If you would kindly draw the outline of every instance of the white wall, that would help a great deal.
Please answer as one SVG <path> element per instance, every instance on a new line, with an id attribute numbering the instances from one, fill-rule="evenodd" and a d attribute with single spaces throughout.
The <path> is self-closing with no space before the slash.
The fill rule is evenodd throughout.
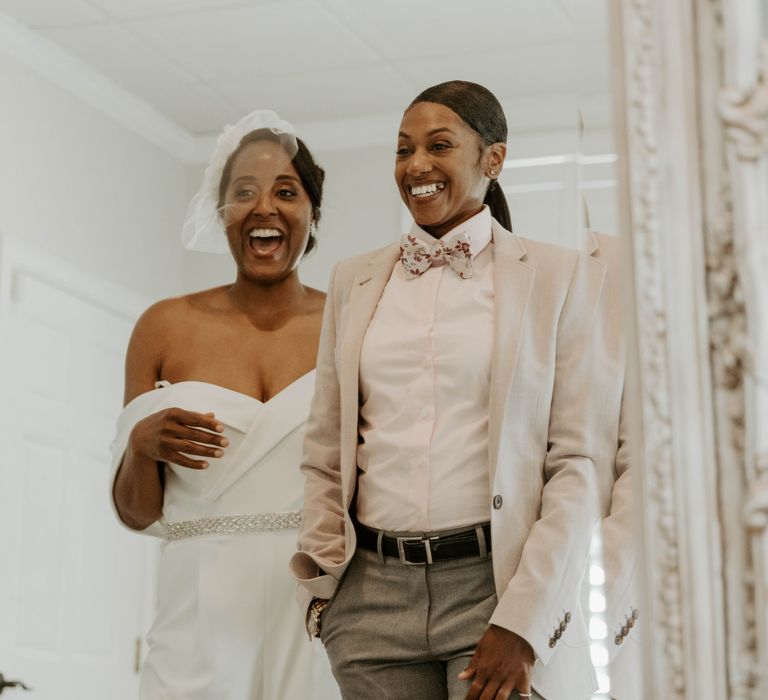
<path id="1" fill-rule="evenodd" d="M 183 261 L 177 236 L 186 200 L 186 168 L 168 155 L 70 94 L 0 53 L 0 225 L 2 234 L 23 240 L 40 255 L 69 263 L 87 272 L 109 280 L 149 300 L 177 293 L 182 289 Z"/>
<path id="2" fill-rule="evenodd" d="M 0 655 L 8 665 L 1 670 L 30 683 L 40 698 L 94 697 L 81 687 L 101 688 L 117 681 L 121 686 L 109 697 L 136 697 L 133 667 L 137 639 L 141 639 L 152 604 L 152 541 L 130 535 L 118 526 L 108 507 L 109 449 L 122 395 L 122 359 L 133 314 L 144 303 L 182 291 L 183 259 L 177 237 L 186 201 L 186 168 L 170 156 L 78 98 L 0 53 L 0 232 L 4 237 L 0 270 L 0 366 L 1 464 L 16 467 L 2 476 L 5 502 L 0 503 L 0 551 L 8 555 L 13 575 L 0 588 L 4 611 L 0 637 Z M 58 414 L 55 421 L 42 421 L 52 432 L 41 431 L 38 411 L 20 410 L 33 399 Z M 31 297 L 26 266 L 37 266 L 45 277 Z M 23 525 L 24 517 L 41 513 L 32 526 L 21 529 L 33 538 L 11 535 L 11 523 Z M 29 620 L 36 620 L 45 634 L 30 641 Z M 8 294 L 11 280 L 16 280 L 15 295 Z"/>

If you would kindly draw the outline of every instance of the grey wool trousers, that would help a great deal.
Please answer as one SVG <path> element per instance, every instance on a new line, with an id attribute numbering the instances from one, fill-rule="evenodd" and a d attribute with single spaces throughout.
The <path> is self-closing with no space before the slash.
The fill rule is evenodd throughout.
<path id="1" fill-rule="evenodd" d="M 322 616 L 321 638 L 329 657 L 334 675 L 346 700 L 463 700 L 471 684 L 469 680 L 461 681 L 456 677 L 467 665 L 479 640 L 488 628 L 488 622 L 497 604 L 491 558 L 467 558 L 436 562 L 430 565 L 404 565 L 396 559 L 379 557 L 374 551 L 358 550 Z"/>

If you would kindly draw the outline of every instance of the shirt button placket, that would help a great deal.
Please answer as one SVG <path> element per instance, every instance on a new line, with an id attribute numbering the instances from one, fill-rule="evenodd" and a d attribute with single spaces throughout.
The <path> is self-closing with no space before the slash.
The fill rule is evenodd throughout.
<path id="1" fill-rule="evenodd" d="M 425 485 L 423 503 L 425 524 L 430 522 L 431 465 L 432 429 L 429 424 L 434 418 L 435 374 L 435 356 L 434 335 L 437 310 L 438 290 L 442 268 L 433 268 L 427 276 L 427 286 L 426 295 L 429 300 L 424 317 L 425 325 L 424 381 L 422 385 L 424 394 L 418 398 L 421 408 L 418 413 L 420 428 L 423 432 L 424 437 L 422 458 L 420 462 Z"/>

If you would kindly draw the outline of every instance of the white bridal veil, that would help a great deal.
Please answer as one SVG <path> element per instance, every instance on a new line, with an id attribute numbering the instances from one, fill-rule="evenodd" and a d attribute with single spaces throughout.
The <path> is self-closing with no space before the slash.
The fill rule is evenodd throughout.
<path id="1" fill-rule="evenodd" d="M 226 253 L 228 249 L 224 226 L 219 207 L 219 185 L 226 162 L 245 136 L 260 130 L 268 131 L 273 139 L 277 138 L 291 160 L 298 150 L 294 127 L 271 110 L 256 110 L 246 115 L 233 125 L 226 126 L 217 141 L 204 174 L 202 186 L 192 199 L 188 207 L 181 235 L 183 245 L 188 249 L 200 252 L 215 253 Z"/>

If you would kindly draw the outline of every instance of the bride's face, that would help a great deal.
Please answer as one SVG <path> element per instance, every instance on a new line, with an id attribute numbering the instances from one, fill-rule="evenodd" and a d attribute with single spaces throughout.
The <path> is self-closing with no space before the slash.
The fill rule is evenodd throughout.
<path id="1" fill-rule="evenodd" d="M 247 144 L 236 156 L 232 166 L 230 180 L 224 193 L 222 214 L 230 249 L 241 273 L 254 281 L 273 282 L 284 278 L 296 268 L 307 246 L 312 212 L 311 202 L 289 157 L 280 144 L 264 140 Z"/>

